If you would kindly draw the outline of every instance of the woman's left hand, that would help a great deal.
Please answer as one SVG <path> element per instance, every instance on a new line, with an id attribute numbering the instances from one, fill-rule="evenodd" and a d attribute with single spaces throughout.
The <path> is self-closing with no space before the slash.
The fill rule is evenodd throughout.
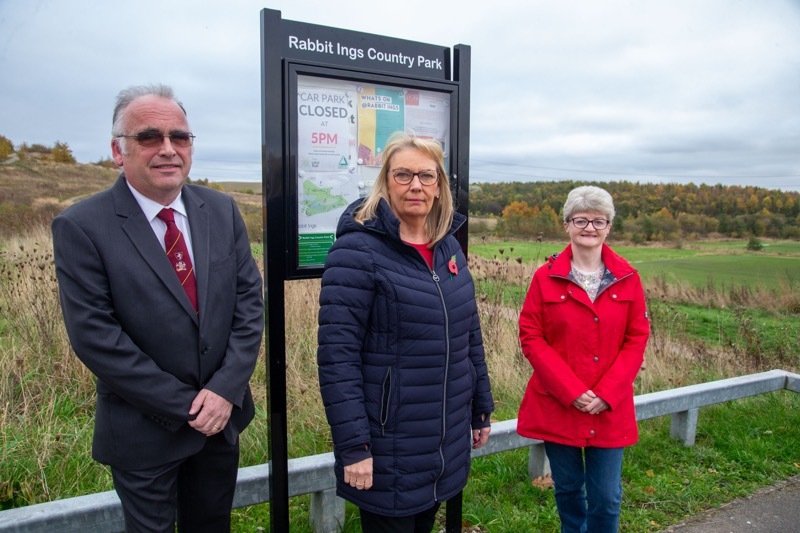
<path id="1" fill-rule="evenodd" d="M 478 429 L 472 429 L 473 443 L 472 448 L 476 449 L 480 448 L 487 443 L 491 430 L 491 426 L 486 427 Z"/>
<path id="2" fill-rule="evenodd" d="M 595 415 L 608 409 L 609 409 L 609 405 L 603 400 L 599 397 L 595 396 L 583 409 L 584 412 Z"/>
<path id="3" fill-rule="evenodd" d="M 368 490 L 372 487 L 373 481 L 373 459 L 370 457 L 361 461 L 344 467 L 344 483 L 358 490 Z"/>

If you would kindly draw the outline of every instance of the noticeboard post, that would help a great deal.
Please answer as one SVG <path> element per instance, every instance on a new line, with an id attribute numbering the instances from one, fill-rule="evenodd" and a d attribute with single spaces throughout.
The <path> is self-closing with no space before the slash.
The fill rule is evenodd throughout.
<path id="1" fill-rule="evenodd" d="M 262 180 L 264 208 L 264 262 L 269 431 L 270 507 L 272 531 L 289 531 L 284 281 L 320 277 L 328 250 L 333 243 L 338 219 L 347 205 L 369 192 L 382 164 L 382 150 L 389 136 L 397 130 L 436 140 L 442 145 L 456 209 L 466 216 L 468 208 L 469 107 L 470 48 L 462 44 L 451 48 L 281 19 L 280 11 L 265 9 L 261 11 L 262 102 Z M 447 504 L 448 531 L 461 521 L 460 498 Z M 456 236 L 466 252 L 467 230 L 465 225 Z"/>

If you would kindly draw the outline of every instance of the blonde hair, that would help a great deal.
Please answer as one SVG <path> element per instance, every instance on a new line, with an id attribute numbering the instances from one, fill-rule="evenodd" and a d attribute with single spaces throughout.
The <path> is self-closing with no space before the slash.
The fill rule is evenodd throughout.
<path id="1" fill-rule="evenodd" d="M 425 228 L 430 241 L 429 248 L 446 236 L 450 230 L 454 214 L 453 199 L 443 161 L 444 157 L 443 150 L 439 143 L 431 139 L 424 139 L 401 132 L 396 132 L 390 136 L 383 153 L 383 163 L 372 189 L 362 205 L 357 209 L 354 215 L 355 221 L 362 224 L 375 217 L 380 200 L 384 198 L 391 207 L 389 192 L 389 171 L 393 156 L 400 151 L 410 149 L 421 152 L 435 161 L 439 178 L 439 197 L 434 199 L 432 208 L 426 219 Z"/>

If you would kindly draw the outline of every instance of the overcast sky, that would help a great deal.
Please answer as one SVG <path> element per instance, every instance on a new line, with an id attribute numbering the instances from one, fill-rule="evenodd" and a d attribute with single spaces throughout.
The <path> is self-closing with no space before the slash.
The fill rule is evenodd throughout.
<path id="1" fill-rule="evenodd" d="M 800 0 L 590 0 L 465 2 L 461 0 L 406 0 L 402 2 L 324 2 L 317 0 L 256 1 L 246 0 L 142 0 L 123 2 L 104 0 L 0 0 L 0 132 L 17 144 L 67 142 L 79 162 L 93 162 L 109 156 L 111 115 L 116 93 L 127 85 L 160 82 L 171 84 L 187 108 L 196 140 L 192 178 L 260 181 L 260 10 L 266 7 L 281 10 L 281 18 L 445 46 L 470 45 L 472 50 L 471 147 L 470 173 L 472 182 L 580 179 L 743 184 L 800 191 Z"/>

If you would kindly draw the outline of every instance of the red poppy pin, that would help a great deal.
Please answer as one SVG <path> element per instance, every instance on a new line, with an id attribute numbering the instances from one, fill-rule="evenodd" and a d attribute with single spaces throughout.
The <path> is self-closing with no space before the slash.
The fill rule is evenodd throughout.
<path id="1" fill-rule="evenodd" d="M 448 268 L 451 274 L 450 277 L 452 280 L 452 276 L 458 274 L 458 268 L 456 262 L 456 257 L 457 256 L 453 255 L 450 260 L 448 264 Z"/>

